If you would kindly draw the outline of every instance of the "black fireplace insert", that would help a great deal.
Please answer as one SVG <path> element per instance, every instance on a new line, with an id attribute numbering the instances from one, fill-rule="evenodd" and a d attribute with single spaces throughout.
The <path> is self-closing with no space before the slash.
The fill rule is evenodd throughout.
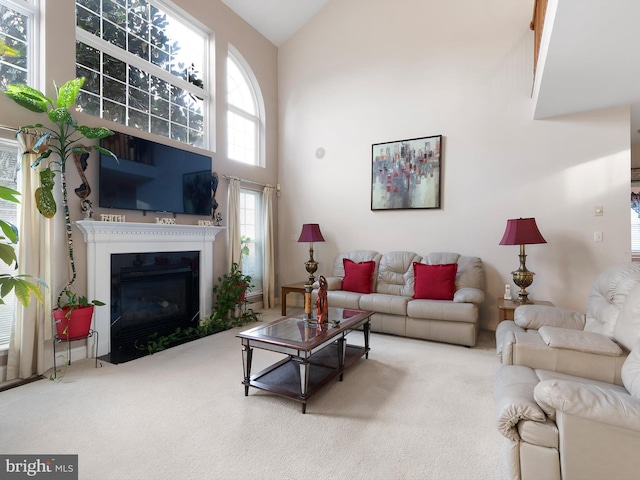
<path id="1" fill-rule="evenodd" d="M 111 351 L 107 360 L 112 363 L 122 363 L 146 355 L 145 344 L 150 335 L 164 336 L 173 333 L 179 328 L 197 327 L 199 320 L 199 251 L 184 251 L 182 252 L 164 252 L 129 254 L 111 254 Z"/>

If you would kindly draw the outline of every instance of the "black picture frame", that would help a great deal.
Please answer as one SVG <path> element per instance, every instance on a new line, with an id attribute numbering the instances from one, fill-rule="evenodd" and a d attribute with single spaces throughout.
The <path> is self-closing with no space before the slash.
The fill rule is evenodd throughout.
<path id="1" fill-rule="evenodd" d="M 442 134 L 396 141 L 372 144 L 371 185 L 371 210 L 424 209 L 441 209 Z"/>

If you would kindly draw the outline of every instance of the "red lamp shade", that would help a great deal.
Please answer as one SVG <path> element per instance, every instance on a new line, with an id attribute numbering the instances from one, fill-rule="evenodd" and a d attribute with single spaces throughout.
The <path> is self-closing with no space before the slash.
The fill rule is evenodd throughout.
<path id="1" fill-rule="evenodd" d="M 499 244 L 502 245 L 515 245 L 536 244 L 547 243 L 541 234 L 536 223 L 535 218 L 520 218 L 518 219 L 511 219 L 507 220 L 507 225 L 502 239 Z"/>
<path id="2" fill-rule="evenodd" d="M 298 242 L 324 242 L 325 240 L 320 230 L 319 224 L 303 224 L 302 231 L 298 240 Z"/>

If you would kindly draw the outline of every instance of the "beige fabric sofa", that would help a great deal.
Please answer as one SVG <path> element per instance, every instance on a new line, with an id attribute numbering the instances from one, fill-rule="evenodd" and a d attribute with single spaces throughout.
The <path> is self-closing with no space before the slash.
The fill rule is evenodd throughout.
<path id="1" fill-rule="evenodd" d="M 371 321 L 371 331 L 470 346 L 475 346 L 479 329 L 479 306 L 485 300 L 484 285 L 484 267 L 480 258 L 445 252 L 431 253 L 425 256 L 407 251 L 396 251 L 383 254 L 369 250 L 357 250 L 339 254 L 334 261 L 332 275 L 327 277 L 328 287 L 327 299 L 330 307 L 361 309 L 375 312 Z M 413 299 L 414 291 L 414 262 L 430 265 L 457 264 L 457 272 L 455 280 L 455 292 L 452 300 Z M 375 261 L 371 294 L 342 290 L 342 282 L 345 276 L 343 262 L 345 258 L 357 262 Z"/>
<path id="2" fill-rule="evenodd" d="M 537 369 L 544 369 L 619 384 L 623 383 L 620 377 L 621 367 L 637 338 L 637 332 L 640 328 L 640 307 L 626 301 L 635 287 L 640 284 L 640 263 L 630 262 L 609 267 L 600 274 L 594 283 L 590 292 L 586 314 L 563 308 L 538 305 L 524 305 L 516 308 L 513 321 L 502 321 L 496 331 L 496 343 L 497 355 L 504 365 L 522 365 Z M 633 308 L 638 308 L 637 312 L 632 312 Z M 624 314 L 623 308 L 629 310 Z"/>

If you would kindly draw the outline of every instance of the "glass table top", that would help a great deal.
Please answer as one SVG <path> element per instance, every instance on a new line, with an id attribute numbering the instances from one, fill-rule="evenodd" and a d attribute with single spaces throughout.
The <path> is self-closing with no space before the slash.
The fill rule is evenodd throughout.
<path id="1" fill-rule="evenodd" d="M 267 339 L 306 343 L 311 342 L 320 338 L 330 336 L 334 333 L 348 329 L 373 313 L 358 310 L 337 308 L 329 308 L 329 323 L 318 324 L 316 319 L 307 320 L 305 313 L 290 316 L 259 326 L 238 334 L 239 337 L 257 339 L 255 340 Z"/>

